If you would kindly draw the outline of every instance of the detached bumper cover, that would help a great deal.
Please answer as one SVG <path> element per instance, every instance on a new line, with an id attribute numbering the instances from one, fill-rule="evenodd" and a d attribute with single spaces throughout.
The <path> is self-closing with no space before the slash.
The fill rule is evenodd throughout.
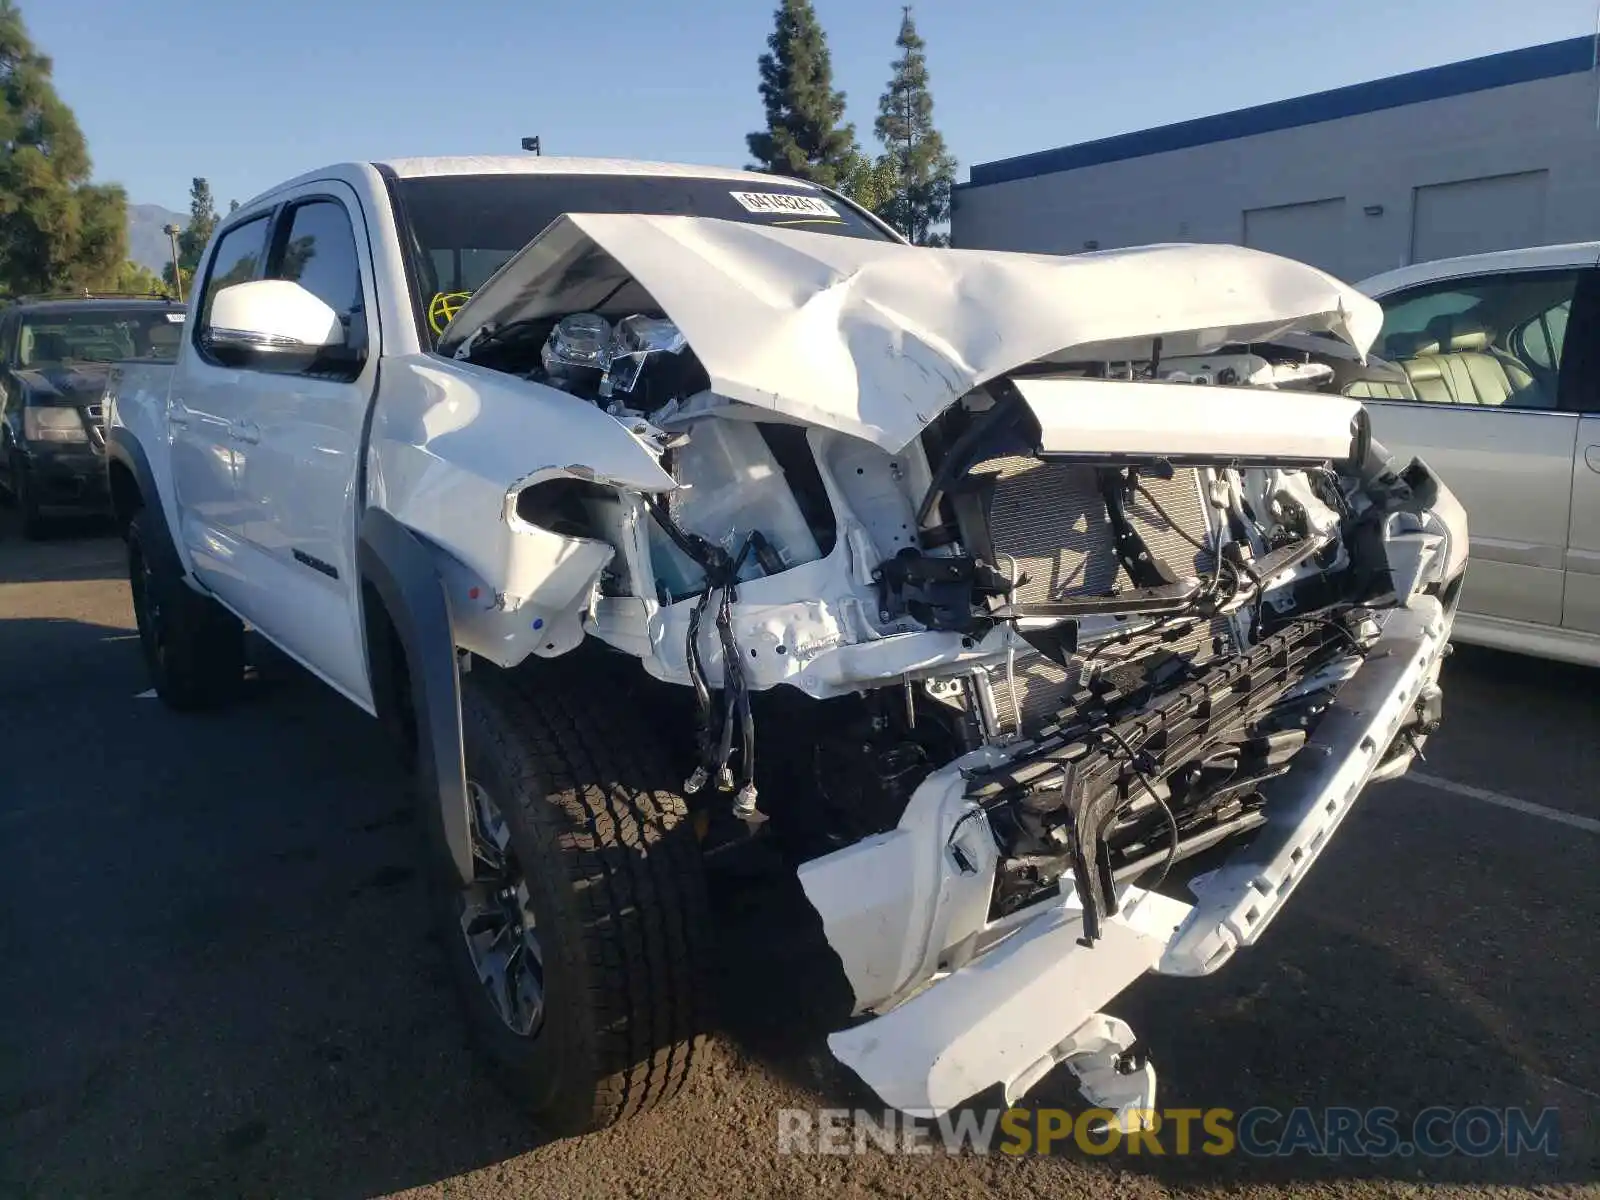
<path id="1" fill-rule="evenodd" d="M 973 929 L 963 944 L 987 944 L 974 957 L 879 1016 L 829 1037 L 830 1049 L 888 1103 L 907 1112 L 937 1115 L 998 1082 L 1013 1099 L 1056 1064 L 1080 1056 L 1084 1039 L 1077 1035 L 1105 1004 L 1147 971 L 1197 976 L 1215 971 L 1240 947 L 1254 943 L 1334 834 L 1439 672 L 1452 616 L 1432 597 L 1417 596 L 1408 607 L 1383 614 L 1381 636 L 1286 774 L 1265 787 L 1267 825 L 1216 872 L 1193 881 L 1194 905 L 1129 887 L 1093 949 L 1079 944 L 1083 913 L 1075 897 L 1036 910 L 998 940 Z M 825 858 L 805 886 L 847 968 L 861 958 L 840 948 L 865 936 L 842 925 L 856 909 L 848 896 L 831 897 L 848 879 Z M 863 845 L 843 850 L 862 887 L 884 891 L 883 868 L 893 869 Z M 906 848 L 891 835 L 879 844 L 905 862 Z M 851 977 L 863 1006 L 888 1007 L 862 995 L 870 983 Z M 933 845 L 938 854 L 957 834 L 946 825 Z M 932 934 L 948 948 L 960 930 Z M 951 874 L 940 892 L 948 894 L 963 882 Z M 938 806 L 945 821 L 953 812 L 948 803 Z M 926 943 L 930 930 L 909 939 Z"/>

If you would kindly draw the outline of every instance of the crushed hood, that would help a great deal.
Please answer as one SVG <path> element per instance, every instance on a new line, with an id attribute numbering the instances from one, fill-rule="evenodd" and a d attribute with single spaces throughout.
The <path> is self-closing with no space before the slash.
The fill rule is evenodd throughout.
<path id="1" fill-rule="evenodd" d="M 608 315 L 659 309 L 676 323 L 708 372 L 715 394 L 869 440 L 897 452 L 956 399 L 986 381 L 1039 359 L 1144 360 L 1159 336 L 1166 356 L 1209 352 L 1224 344 L 1267 340 L 1289 331 L 1333 333 L 1363 356 L 1382 325 L 1379 305 L 1320 269 L 1258 251 L 1226 245 L 1168 245 L 1068 256 L 928 248 L 706 218 L 620 214 L 570 214 L 559 218 L 518 253 L 461 308 L 439 345 L 446 355 L 482 327 L 600 308 Z"/>

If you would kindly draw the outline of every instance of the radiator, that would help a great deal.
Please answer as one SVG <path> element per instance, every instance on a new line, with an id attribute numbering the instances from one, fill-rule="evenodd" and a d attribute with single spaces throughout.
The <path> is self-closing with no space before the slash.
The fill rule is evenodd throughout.
<path id="1" fill-rule="evenodd" d="M 1023 579 L 1013 599 L 1024 605 L 1104 594 L 1133 587 L 1117 559 L 1112 532 L 1092 468 L 1019 457 L 995 458 L 974 468 L 972 474 L 992 477 L 994 489 L 990 512 L 990 535 L 1000 570 Z M 1179 578 L 1213 573 L 1213 552 L 1197 550 L 1177 529 L 1209 547 L 1211 541 L 1199 470 L 1176 469 L 1171 479 L 1144 478 L 1140 481 L 1177 525 L 1175 530 L 1141 494 L 1125 504 L 1130 523 L 1153 555 L 1165 561 Z M 1058 710 L 1067 694 L 1078 686 L 1079 668 L 1063 667 L 1037 652 L 1016 655 L 1009 673 L 1003 666 L 989 674 L 995 709 L 1002 733 L 1018 732 L 1017 714 L 1023 730 L 1033 729 Z M 1231 626 L 1225 618 L 1197 626 L 1183 639 L 1162 645 L 1176 653 L 1208 657 L 1218 646 L 1217 638 L 1231 641 Z M 1096 660 L 1109 665 L 1150 649 L 1136 638 L 1129 645 L 1108 647 Z"/>

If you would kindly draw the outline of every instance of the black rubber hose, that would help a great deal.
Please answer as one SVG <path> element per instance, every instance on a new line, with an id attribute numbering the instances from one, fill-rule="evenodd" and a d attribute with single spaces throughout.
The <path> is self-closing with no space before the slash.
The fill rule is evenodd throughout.
<path id="1" fill-rule="evenodd" d="M 738 659 L 738 649 L 732 634 L 731 621 L 730 587 L 723 588 L 716 621 L 724 659 L 723 728 L 716 765 L 719 779 L 730 763 L 737 703 L 743 686 L 742 665 Z"/>
<path id="2" fill-rule="evenodd" d="M 1125 754 L 1129 763 L 1152 800 L 1164 815 L 1170 832 L 1168 852 L 1159 877 L 1147 890 L 1153 890 L 1164 882 L 1177 859 L 1180 846 L 1180 833 L 1175 817 L 1168 802 L 1157 793 L 1153 782 L 1144 768 L 1140 754 L 1132 749 L 1122 735 L 1113 728 L 1108 727 L 1103 731 L 1115 741 Z"/>
<path id="3" fill-rule="evenodd" d="M 689 672 L 697 703 L 700 764 L 710 770 L 714 764 L 710 761 L 713 717 L 711 692 L 699 648 L 699 634 L 702 618 L 712 590 L 707 586 L 702 592 L 698 602 L 690 615 L 686 640 L 686 648 Z"/>
<path id="4" fill-rule="evenodd" d="M 992 408 L 977 415 L 951 446 L 934 474 L 927 492 L 917 511 L 916 523 L 919 530 L 924 527 L 930 514 L 935 511 L 945 492 L 958 476 L 968 470 L 970 456 L 985 438 L 1006 428 L 1018 420 L 1026 410 L 1020 395 L 1013 385 L 1003 392 Z"/>

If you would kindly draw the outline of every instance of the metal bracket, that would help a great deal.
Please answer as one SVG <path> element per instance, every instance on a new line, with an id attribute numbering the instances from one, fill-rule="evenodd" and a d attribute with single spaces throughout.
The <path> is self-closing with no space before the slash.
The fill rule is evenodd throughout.
<path id="1" fill-rule="evenodd" d="M 1112 529 L 1116 553 L 1122 566 L 1135 586 L 1143 588 L 1171 587 L 1178 583 L 1177 576 L 1165 561 L 1152 554 L 1129 520 L 1124 497 L 1130 481 L 1120 469 L 1102 468 L 1096 471 L 1098 484 Z"/>
<path id="2" fill-rule="evenodd" d="M 1014 1104 L 1055 1066 L 1064 1063 L 1076 1078 L 1080 1090 L 1092 1106 L 1112 1112 L 1112 1123 L 1124 1133 L 1154 1128 L 1156 1076 L 1152 1062 L 1126 1021 L 1096 1011 L 1042 1058 L 1004 1086 L 1006 1103 Z"/>

